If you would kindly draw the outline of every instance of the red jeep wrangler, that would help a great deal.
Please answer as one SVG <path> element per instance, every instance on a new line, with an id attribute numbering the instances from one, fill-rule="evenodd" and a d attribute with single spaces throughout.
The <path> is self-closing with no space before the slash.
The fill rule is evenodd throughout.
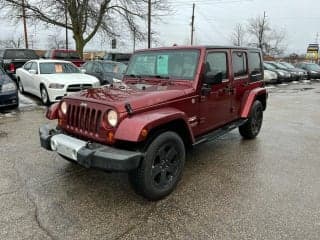
<path id="1" fill-rule="evenodd" d="M 127 171 L 132 185 L 138 193 L 151 200 L 161 199 L 173 191 L 182 175 L 186 156 L 186 149 L 203 142 L 213 140 L 238 127 L 241 135 L 247 139 L 255 138 L 260 130 L 268 95 L 263 83 L 263 67 L 260 49 L 246 48 L 207 46 L 203 47 L 174 47 L 144 50 L 136 52 L 132 57 L 123 82 L 95 89 L 87 89 L 75 95 L 64 97 L 62 101 L 51 106 L 47 113 L 47 119 L 58 119 L 58 128 L 50 129 L 47 125 L 40 127 L 41 146 L 49 150 L 55 151 L 67 160 L 73 161 L 87 168 L 97 168 L 109 171 Z"/>

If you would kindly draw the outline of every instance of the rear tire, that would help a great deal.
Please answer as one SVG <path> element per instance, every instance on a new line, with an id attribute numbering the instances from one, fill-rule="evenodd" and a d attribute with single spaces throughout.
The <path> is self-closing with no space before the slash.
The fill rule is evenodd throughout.
<path id="1" fill-rule="evenodd" d="M 184 144 L 179 135 L 174 132 L 168 131 L 161 134 L 152 141 L 145 152 L 145 156 L 137 170 L 129 172 L 129 179 L 133 187 L 137 193 L 150 200 L 158 200 L 164 198 L 172 192 L 181 178 L 185 162 L 185 149 Z"/>
<path id="2" fill-rule="evenodd" d="M 41 86 L 40 89 L 40 94 L 42 103 L 46 106 L 49 106 L 50 104 L 50 100 L 47 90 L 45 86 Z"/>
<path id="3" fill-rule="evenodd" d="M 256 137 L 259 133 L 262 125 L 263 119 L 263 107 L 260 101 L 256 100 L 253 104 L 251 110 L 250 115 L 247 122 L 246 123 L 239 127 L 239 131 L 243 138 L 248 139 L 252 139 Z"/>

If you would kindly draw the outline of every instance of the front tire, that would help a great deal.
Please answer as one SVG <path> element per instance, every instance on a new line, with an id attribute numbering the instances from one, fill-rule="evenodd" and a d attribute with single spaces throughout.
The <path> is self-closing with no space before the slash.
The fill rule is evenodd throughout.
<path id="1" fill-rule="evenodd" d="M 256 100 L 253 104 L 251 110 L 250 115 L 247 122 L 246 123 L 239 127 L 239 131 L 243 138 L 248 139 L 252 139 L 256 137 L 259 133 L 262 125 L 263 119 L 263 107 L 260 101 Z"/>
<path id="2" fill-rule="evenodd" d="M 183 142 L 179 135 L 174 132 L 169 131 L 161 134 L 152 141 L 145 152 L 145 156 L 140 165 L 139 168 L 129 173 L 129 179 L 136 192 L 141 195 L 150 200 L 158 200 L 164 198 L 172 192 L 181 178 L 185 162 L 185 147 Z"/>
<path id="3" fill-rule="evenodd" d="M 50 100 L 47 90 L 45 86 L 41 86 L 40 89 L 41 100 L 44 105 L 49 106 L 50 104 Z"/>
<path id="4" fill-rule="evenodd" d="M 23 94 L 25 92 L 24 89 L 22 82 L 19 77 L 17 80 L 17 83 L 19 92 Z"/>

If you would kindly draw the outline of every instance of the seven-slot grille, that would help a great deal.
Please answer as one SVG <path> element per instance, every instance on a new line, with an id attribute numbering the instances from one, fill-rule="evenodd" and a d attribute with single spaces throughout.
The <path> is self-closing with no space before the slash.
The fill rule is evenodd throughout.
<path id="1" fill-rule="evenodd" d="M 69 85 L 67 88 L 67 92 L 76 92 L 90 88 L 92 88 L 92 85 L 90 84 L 72 84 L 73 85 Z"/>
<path id="2" fill-rule="evenodd" d="M 93 109 L 88 107 L 75 105 L 70 105 L 68 106 L 67 115 L 67 122 L 68 126 L 76 128 L 80 130 L 86 131 L 90 133 L 98 133 L 101 121 L 102 112 L 101 110 Z"/>

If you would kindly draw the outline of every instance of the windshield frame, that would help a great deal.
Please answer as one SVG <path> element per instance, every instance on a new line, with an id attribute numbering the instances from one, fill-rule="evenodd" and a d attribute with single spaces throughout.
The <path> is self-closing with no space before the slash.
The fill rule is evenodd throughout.
<path id="1" fill-rule="evenodd" d="M 186 81 L 190 82 L 194 81 L 197 74 L 198 68 L 200 63 L 201 51 L 200 49 L 160 49 L 162 50 L 158 50 L 144 51 L 138 52 L 133 55 L 132 56 L 129 64 L 125 73 L 126 78 L 127 77 L 146 78 L 152 78 L 163 79 L 168 80 L 168 79 L 177 81 L 181 80 L 182 81 Z M 196 63 L 193 70 L 194 70 L 193 75 L 189 77 L 178 76 L 170 75 L 156 75 L 158 74 L 150 75 L 149 74 L 143 75 L 138 75 L 131 73 L 130 72 L 130 71 L 137 56 L 142 55 L 148 55 L 155 56 L 155 58 L 160 55 L 165 54 L 178 53 L 181 52 L 191 52 L 196 53 L 196 57 L 194 59 Z M 155 66 L 156 68 L 156 64 L 155 62 Z"/>

